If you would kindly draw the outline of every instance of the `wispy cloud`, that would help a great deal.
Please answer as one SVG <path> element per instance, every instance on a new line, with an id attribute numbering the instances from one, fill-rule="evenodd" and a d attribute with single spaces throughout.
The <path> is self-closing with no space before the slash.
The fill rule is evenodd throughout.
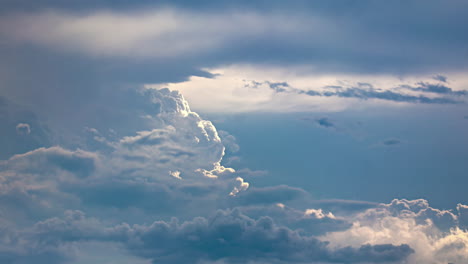
<path id="1" fill-rule="evenodd" d="M 432 75 L 426 76 L 408 76 L 404 78 L 398 78 L 392 75 L 375 76 L 371 75 L 326 75 L 316 72 L 309 67 L 298 67 L 294 68 L 280 67 L 270 67 L 262 65 L 232 65 L 224 68 L 209 70 L 214 76 L 212 78 L 192 77 L 187 81 L 175 83 L 148 85 L 148 87 L 169 87 L 170 89 L 181 90 L 198 110 L 210 112 L 214 111 L 235 112 L 269 111 L 276 112 L 306 112 L 337 111 L 350 108 L 371 107 L 377 105 L 415 105 L 419 104 L 434 105 L 453 105 L 466 103 L 467 95 L 468 80 L 461 74 L 453 74 L 455 80 L 449 84 L 441 81 L 435 81 Z"/>

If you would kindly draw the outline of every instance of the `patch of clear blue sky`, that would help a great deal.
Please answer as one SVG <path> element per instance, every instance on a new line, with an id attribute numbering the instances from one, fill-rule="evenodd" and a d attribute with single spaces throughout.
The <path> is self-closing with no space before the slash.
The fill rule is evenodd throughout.
<path id="1" fill-rule="evenodd" d="M 389 109 L 373 113 L 373 111 L 352 111 L 322 114 L 301 113 L 291 114 L 246 114 L 226 116 L 211 116 L 217 128 L 228 131 L 236 137 L 241 151 L 233 155 L 241 156 L 240 162 L 234 165 L 238 168 L 247 167 L 252 169 L 268 171 L 268 175 L 248 179 L 256 186 L 269 186 L 279 184 L 284 184 L 303 188 L 319 199 L 351 199 L 378 202 L 387 202 L 395 198 L 425 198 L 436 207 L 453 208 L 458 203 L 468 203 L 466 192 L 468 181 L 468 120 L 464 118 L 464 113 L 468 112 L 465 107 L 421 107 L 406 109 Z M 334 124 L 333 128 L 321 127 L 315 120 L 326 116 Z"/>

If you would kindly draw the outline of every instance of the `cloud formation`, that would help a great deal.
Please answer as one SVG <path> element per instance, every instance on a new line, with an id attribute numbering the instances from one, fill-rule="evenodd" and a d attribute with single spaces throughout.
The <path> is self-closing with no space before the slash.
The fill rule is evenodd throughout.
<path id="1" fill-rule="evenodd" d="M 466 2 L 456 1 L 450 4 L 429 0 L 405 3 L 390 1 L 380 3 L 370 0 L 348 3 L 298 0 L 286 3 L 274 0 L 262 3 L 247 1 L 190 2 L 181 0 L 152 2 L 119 0 L 109 9 L 107 0 L 87 0 L 64 4 L 54 0 L 22 1 L 5 0 L 0 5 L 0 156 L 0 262 L 9 264 L 42 263 L 63 264 L 72 262 L 177 263 L 345 263 L 439 264 L 468 262 L 468 206 L 459 203 L 453 210 L 435 209 L 425 200 L 396 199 L 387 204 L 342 200 L 315 200 L 314 193 L 284 184 L 272 186 L 267 176 L 258 187 L 253 177 L 269 172 L 225 167 L 224 155 L 241 151 L 235 137 L 227 132 L 218 131 L 213 124 L 191 109 L 182 94 L 193 103 L 193 108 L 209 114 L 248 112 L 317 112 L 316 125 L 333 130 L 341 124 L 328 112 L 379 107 L 424 107 L 437 109 L 466 106 L 468 80 L 466 76 Z M 375 140 L 386 146 L 400 145 L 402 140 L 385 136 Z M 287 171 L 281 181 L 295 172 Z"/>
<path id="2" fill-rule="evenodd" d="M 196 110 L 206 112 L 324 112 L 333 112 L 351 109 L 372 108 L 378 106 L 400 106 L 432 105 L 436 106 L 447 105 L 465 105 L 467 96 L 466 88 L 468 83 L 467 79 L 461 75 L 453 73 L 454 80 L 447 84 L 448 76 L 444 81 L 434 80 L 432 75 L 398 77 L 393 75 L 382 75 L 340 74 L 328 75 L 319 72 L 310 67 L 280 67 L 260 65 L 231 65 L 216 69 L 206 69 L 214 75 L 210 78 L 198 77 L 193 76 L 185 82 L 147 85 L 149 87 L 167 87 L 181 91 L 192 103 Z"/>
<path id="3" fill-rule="evenodd" d="M 76 3 L 65 5 L 54 1 L 42 0 L 32 6 L 21 3 L 3 3 L 6 11 L 2 13 L 0 33 L 9 43 L 31 44 L 73 53 L 78 52 L 87 56 L 144 57 L 165 58 L 169 57 L 205 59 L 204 67 L 213 62 L 218 65 L 236 61 L 247 63 L 271 63 L 286 64 L 307 63 L 328 71 L 375 72 L 419 72 L 433 69 L 444 70 L 466 69 L 466 64 L 462 58 L 466 39 L 463 35 L 467 5 L 461 1 L 448 5 L 435 1 L 418 1 L 402 6 L 398 3 L 388 2 L 378 4 L 368 0 L 355 4 L 296 1 L 287 4 L 277 1 L 273 4 L 254 4 L 244 1 L 233 3 L 221 0 L 218 4 L 198 3 L 183 1 L 131 3 L 127 1 L 120 1 L 111 7 L 105 1 Z M 360 17 L 362 23 L 356 23 L 355 16 Z M 439 16 L 437 22 L 428 18 Z M 397 14 L 399 23 L 393 23 Z"/>
<path id="4" fill-rule="evenodd" d="M 375 263 L 401 261 L 414 252 L 408 245 L 393 246 L 389 244 L 375 245 L 364 245 L 357 248 L 347 247 L 332 249 L 328 248 L 327 243 L 312 237 L 302 235 L 285 227 L 277 226 L 271 218 L 267 217 L 252 219 L 242 214 L 236 210 L 231 211 L 219 211 L 213 216 L 209 218 L 198 217 L 190 221 L 179 223 L 177 219 L 173 219 L 169 222 L 158 221 L 148 225 L 139 225 L 131 226 L 124 224 L 111 227 L 104 226 L 99 220 L 86 217 L 84 213 L 79 211 L 65 211 L 65 218 L 51 218 L 37 223 L 31 228 L 17 233 L 9 234 L 13 239 L 6 246 L 0 256 L 7 261 L 19 261 L 19 263 L 36 258 L 41 263 L 47 263 L 41 259 L 51 261 L 48 263 L 60 263 L 67 258 L 65 250 L 76 242 L 85 241 L 109 241 L 123 243 L 132 254 L 153 260 L 153 262 L 176 263 L 191 261 L 209 263 L 215 263 L 221 261 L 228 263 L 248 262 L 257 263 L 272 261 L 279 263 L 303 263 L 309 261 L 315 261 L 331 263 L 354 263 L 366 261 L 371 261 Z M 20 240 L 27 242 L 22 244 L 15 244 Z"/>
<path id="5" fill-rule="evenodd" d="M 9 263 L 66 263 L 86 254 L 86 245 L 100 243 L 125 255 L 153 262 L 177 263 L 189 261 L 204 263 L 266 263 L 302 263 L 310 261 L 326 263 L 419 263 L 432 257 L 439 263 L 455 260 L 464 262 L 468 254 L 454 245 L 465 244 L 466 206 L 459 204 L 456 212 L 432 208 L 425 200 L 394 200 L 389 205 L 347 201 L 316 201 L 305 190 L 285 185 L 253 188 L 236 170 L 222 166 L 224 153 L 223 138 L 235 144 L 229 134 L 220 137 L 214 125 L 191 110 L 183 96 L 177 91 L 149 89 L 133 95 L 143 97 L 130 107 L 139 108 L 142 125 L 133 128 L 135 132 L 120 136 L 116 131 L 101 132 L 97 129 L 88 127 L 83 130 L 88 139 L 79 141 L 82 148 L 72 149 L 63 146 L 41 147 L 11 157 L 0 162 L 0 233 L 3 244 L 0 248 L 0 260 Z M 139 130 L 147 125 L 149 129 Z M 280 84 L 275 88 L 287 86 Z"/>

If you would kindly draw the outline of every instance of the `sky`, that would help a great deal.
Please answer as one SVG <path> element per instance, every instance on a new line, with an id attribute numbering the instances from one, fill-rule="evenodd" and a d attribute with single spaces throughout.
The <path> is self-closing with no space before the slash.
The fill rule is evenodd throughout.
<path id="1" fill-rule="evenodd" d="M 128 264 L 239 264 L 315 264 L 346 263 L 429 264 L 468 263 L 468 52 L 468 2 L 461 0 L 444 1 L 434 0 L 380 1 L 369 0 L 307 1 L 212 1 L 2 0 L 0 8 L 0 263 L 13 264 Z"/>

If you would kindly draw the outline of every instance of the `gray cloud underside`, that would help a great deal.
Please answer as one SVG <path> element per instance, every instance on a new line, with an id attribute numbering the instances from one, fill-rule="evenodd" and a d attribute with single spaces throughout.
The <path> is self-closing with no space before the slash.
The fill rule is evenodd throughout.
<path id="1" fill-rule="evenodd" d="M 187 222 L 179 223 L 176 218 L 169 222 L 158 221 L 150 225 L 139 225 L 131 226 L 124 224 L 111 227 L 104 227 L 97 219 L 87 218 L 81 211 L 67 211 L 64 218 L 52 218 L 37 223 L 32 228 L 13 233 L 4 230 L 12 240 L 0 249 L 0 259 L 14 263 L 24 263 L 32 259 L 36 259 L 36 263 L 58 263 L 67 258 L 63 251 L 70 243 L 82 241 L 106 241 L 119 242 L 125 245 L 129 251 L 138 256 L 150 259 L 155 263 L 210 262 L 222 260 L 228 263 L 235 263 L 271 261 L 278 263 L 303 263 L 313 261 L 340 263 L 371 262 L 376 263 L 384 262 L 401 261 L 414 252 L 408 245 L 364 245 L 358 248 L 346 247 L 331 250 L 327 247 L 327 243 L 308 236 L 304 236 L 285 227 L 277 226 L 270 217 L 262 217 L 256 220 L 248 217 L 235 210 L 233 211 L 220 211 L 210 218 L 199 217 Z M 49 262 L 40 262 L 46 258 Z"/>
<path id="2" fill-rule="evenodd" d="M 194 22 L 198 22 L 197 16 L 209 17 L 221 14 L 226 19 L 230 19 L 230 14 L 240 10 L 260 16 L 253 22 L 260 22 L 267 16 L 267 25 L 265 30 L 248 33 L 259 25 L 252 23 L 233 33 L 234 38 L 229 37 L 228 30 L 221 29 L 205 37 L 204 41 L 221 39 L 223 44 L 204 48 L 194 54 L 177 56 L 175 60 L 164 60 L 167 65 L 179 64 L 182 69 L 184 64 L 195 65 L 199 68 L 231 63 L 270 63 L 286 65 L 303 64 L 311 64 L 326 72 L 388 72 L 400 74 L 419 72 L 440 72 L 466 69 L 466 32 L 467 19 L 465 15 L 468 7 L 465 1 L 456 0 L 448 4 L 434 0 L 426 1 L 418 0 L 404 3 L 397 1 L 378 2 L 366 0 L 357 2 L 295 1 L 286 3 L 279 1 L 242 1 L 233 3 L 228 1 L 193 3 L 189 1 L 145 1 L 137 3 L 126 1 L 110 2 L 105 0 L 72 3 L 48 0 L 36 1 L 32 4 L 24 1 L 2 1 L 2 15 L 28 12 L 37 13 L 46 10 L 57 10 L 72 17 L 93 14 L 98 10 L 104 10 L 112 14 L 138 13 L 134 17 L 139 18 L 138 10 L 158 10 L 169 7 L 181 12 L 191 15 L 195 14 Z M 205 26 L 172 41 L 178 45 L 206 33 Z M 278 22 L 283 25 L 294 24 L 287 32 L 278 32 L 267 26 Z M 154 67 L 158 66 L 158 60 L 145 59 L 145 63 Z M 140 49 L 132 49 L 133 53 L 141 51 L 143 45 L 152 47 L 141 42 Z M 117 52 L 115 56 L 125 55 Z M 173 74 L 178 69 L 171 69 Z M 298 17 L 299 22 L 293 23 Z M 10 28 L 13 32 L 17 28 Z"/>

